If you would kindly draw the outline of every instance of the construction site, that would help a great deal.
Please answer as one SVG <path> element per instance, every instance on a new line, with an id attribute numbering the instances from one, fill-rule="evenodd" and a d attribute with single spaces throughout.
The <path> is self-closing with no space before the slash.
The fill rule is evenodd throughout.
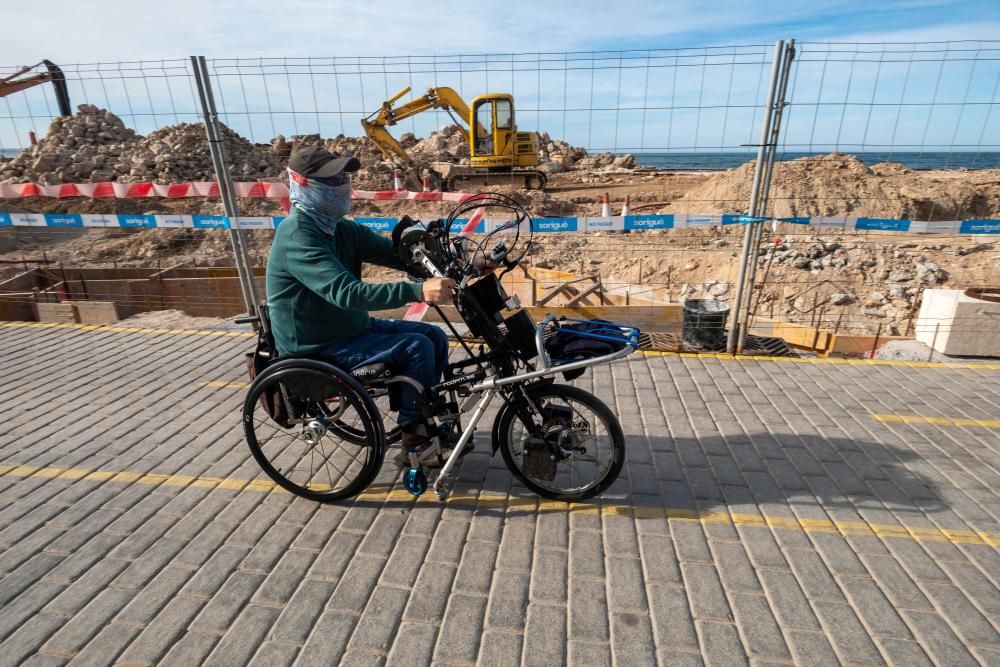
<path id="1" fill-rule="evenodd" d="M 0 652 L 10 664 L 370 665 L 993 664 L 1000 651 L 1000 469 L 1000 159 L 995 95 L 983 97 L 981 77 L 996 72 L 1000 43 L 829 44 L 784 40 L 772 45 L 626 52 L 328 59 L 205 59 L 0 69 L 0 251 L 0 406 Z M 401 432 L 392 366 L 377 367 L 385 385 L 317 358 L 278 355 L 268 317 L 266 276 L 276 234 L 292 207 L 291 157 L 317 145 L 361 164 L 350 176 L 350 217 L 403 248 L 408 215 L 459 248 L 502 258 L 462 290 L 499 277 L 496 334 L 471 317 L 465 300 L 370 311 L 375 319 L 423 321 L 448 333 L 450 362 L 482 373 L 447 370 L 428 426 L 440 467 L 426 466 Z M 596 400 L 595 426 L 526 390 L 527 403 L 537 402 L 547 450 L 535 467 L 512 465 L 515 388 L 518 377 Z M 544 493 L 579 431 L 594 435 L 575 451 L 597 459 L 603 439 L 620 441 L 623 455 L 597 495 Z M 549 345 L 571 321 L 629 332 L 618 351 L 551 361 Z M 322 386 L 295 397 L 294 364 L 335 374 L 362 397 L 361 419 L 347 422 L 351 393 Z M 359 279 L 372 284 L 433 277 L 408 271 L 365 264 Z M 351 493 L 337 485 L 361 458 L 374 472 Z M 276 378 L 288 415 L 268 403 L 267 378 Z M 476 201 L 511 202 L 506 218 L 476 208 Z M 260 421 L 293 444 L 264 446 Z M 516 376 L 499 360 L 507 340 L 520 367 Z M 340 445 L 361 451 L 330 475 Z M 473 266 L 456 252 L 450 270 Z M 517 262 L 497 252 L 517 246 Z"/>

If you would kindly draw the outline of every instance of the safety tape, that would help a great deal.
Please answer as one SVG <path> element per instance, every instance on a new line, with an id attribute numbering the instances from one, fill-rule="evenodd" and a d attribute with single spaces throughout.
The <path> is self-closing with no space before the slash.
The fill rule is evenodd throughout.
<path id="1" fill-rule="evenodd" d="M 658 214 L 645 216 L 578 217 L 537 218 L 531 222 L 535 233 L 649 230 L 662 230 L 707 227 L 774 221 L 820 227 L 827 230 L 871 230 L 906 233 L 944 233 L 968 235 L 1000 235 L 1000 220 L 996 219 L 927 222 L 919 221 L 845 217 L 835 218 L 771 218 L 732 214 Z M 222 215 L 84 214 L 0 213 L 0 226 L 63 227 L 177 228 L 274 230 L 282 222 L 284 216 L 243 216 L 232 219 Z M 393 217 L 360 217 L 355 220 L 377 232 L 390 232 L 398 221 Z M 482 220 L 474 229 L 475 233 L 486 233 L 508 223 L 504 220 Z M 461 233 L 467 219 L 456 219 L 452 228 L 455 233 Z"/>
<path id="2" fill-rule="evenodd" d="M 119 183 L 115 182 L 44 185 L 32 183 L 10 184 L 0 184 L 0 198 L 11 199 L 40 196 L 58 198 L 78 197 L 99 198 L 125 198 L 130 199 L 154 197 L 171 198 L 200 197 L 218 197 L 220 192 L 218 183 L 213 181 L 169 184 L 160 184 L 148 182 L 130 183 Z M 434 192 L 384 191 L 353 190 L 351 198 L 361 200 L 399 200 L 460 202 L 472 196 L 468 193 Z M 287 185 L 281 182 L 234 182 L 236 196 L 242 198 L 286 199 L 290 196 Z"/>

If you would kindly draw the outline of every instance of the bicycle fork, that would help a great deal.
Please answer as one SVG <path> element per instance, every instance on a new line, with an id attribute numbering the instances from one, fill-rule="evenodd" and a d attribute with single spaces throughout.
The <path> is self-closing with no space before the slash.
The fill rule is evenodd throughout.
<path id="1" fill-rule="evenodd" d="M 457 444 L 437 476 L 433 484 L 433 488 L 440 500 L 444 501 L 449 493 L 449 489 L 445 488 L 445 483 L 452 473 L 466 446 L 472 438 L 479 422 L 496 394 L 496 390 L 488 389 L 484 393 L 474 411 L 471 415 L 465 428 Z"/>

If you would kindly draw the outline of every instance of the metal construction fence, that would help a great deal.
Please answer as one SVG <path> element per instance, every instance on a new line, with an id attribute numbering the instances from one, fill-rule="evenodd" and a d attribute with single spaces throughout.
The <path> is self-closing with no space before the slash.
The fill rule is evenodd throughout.
<path id="1" fill-rule="evenodd" d="M 287 147 L 364 136 L 359 122 L 402 88 L 453 87 L 465 100 L 486 92 L 510 92 L 515 99 L 518 130 L 542 132 L 543 150 L 550 157 L 581 147 L 590 155 L 612 153 L 603 165 L 628 152 L 649 169 L 626 175 L 597 170 L 589 183 L 558 186 L 553 194 L 570 212 L 555 215 L 563 232 L 587 232 L 595 255 L 627 247 L 634 261 L 597 269 L 573 255 L 564 270 L 597 273 L 607 291 L 658 292 L 670 300 L 684 298 L 692 280 L 707 281 L 707 274 L 684 274 L 684 265 L 710 264 L 723 246 L 740 254 L 739 271 L 720 269 L 714 279 L 730 288 L 714 297 L 731 302 L 729 350 L 737 349 L 752 317 L 786 309 L 819 282 L 856 290 L 847 276 L 777 271 L 778 247 L 811 247 L 836 231 L 852 232 L 851 251 L 874 256 L 889 245 L 944 246 L 980 258 L 997 256 L 997 248 L 977 236 L 1000 233 L 986 169 L 1000 167 L 1000 40 L 921 43 L 804 43 L 784 40 L 776 44 L 620 51 L 365 57 L 188 59 L 60 65 L 70 101 L 87 106 L 72 119 L 58 120 L 58 102 L 47 84 L 2 97 L 0 108 L 0 211 L 0 260 L 13 263 L 7 274 L 31 265 L 167 267 L 187 265 L 236 267 L 247 308 L 261 297 L 250 275 L 263 264 L 275 219 L 280 218 Z M 625 182 L 700 171 L 682 197 L 665 185 L 647 199 L 637 194 L 631 216 L 599 216 L 598 202 L 582 213 L 573 188 L 590 197 L 603 186 L 627 194 Z M 924 197 L 885 185 L 854 188 L 848 197 L 834 185 L 862 169 L 878 185 L 883 176 L 879 162 L 963 174 L 959 188 L 942 175 L 938 194 Z M 358 183 L 358 215 L 380 229 L 390 224 L 401 208 L 383 211 L 378 200 L 402 199 L 373 169 L 370 183 Z M 437 109 L 401 122 L 395 132 L 424 137 L 454 122 L 446 111 Z M 811 325 L 849 329 L 869 319 L 813 304 L 806 318 Z M 418 214 L 439 215 L 451 205 L 434 193 L 408 193 L 406 203 Z M 834 152 L 858 156 L 821 173 L 800 158 Z M 989 287 L 990 278 L 968 276 L 949 280 L 949 288 Z M 175 308 L 192 308 L 198 296 L 177 296 Z M 604 232 L 640 230 L 643 242 Z M 724 179 L 703 172 L 732 169 Z M 0 68 L 2 80 L 20 68 Z M 920 232 L 917 243 L 899 236 Z"/>

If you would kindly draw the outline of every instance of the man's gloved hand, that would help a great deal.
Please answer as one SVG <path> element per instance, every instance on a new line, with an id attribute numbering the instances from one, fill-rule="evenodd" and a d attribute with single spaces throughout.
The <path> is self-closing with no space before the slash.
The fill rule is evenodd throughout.
<path id="1" fill-rule="evenodd" d="M 442 305 L 448 303 L 454 298 L 456 282 L 450 278 L 432 278 L 422 282 L 422 298 L 425 302 L 437 305 Z"/>

